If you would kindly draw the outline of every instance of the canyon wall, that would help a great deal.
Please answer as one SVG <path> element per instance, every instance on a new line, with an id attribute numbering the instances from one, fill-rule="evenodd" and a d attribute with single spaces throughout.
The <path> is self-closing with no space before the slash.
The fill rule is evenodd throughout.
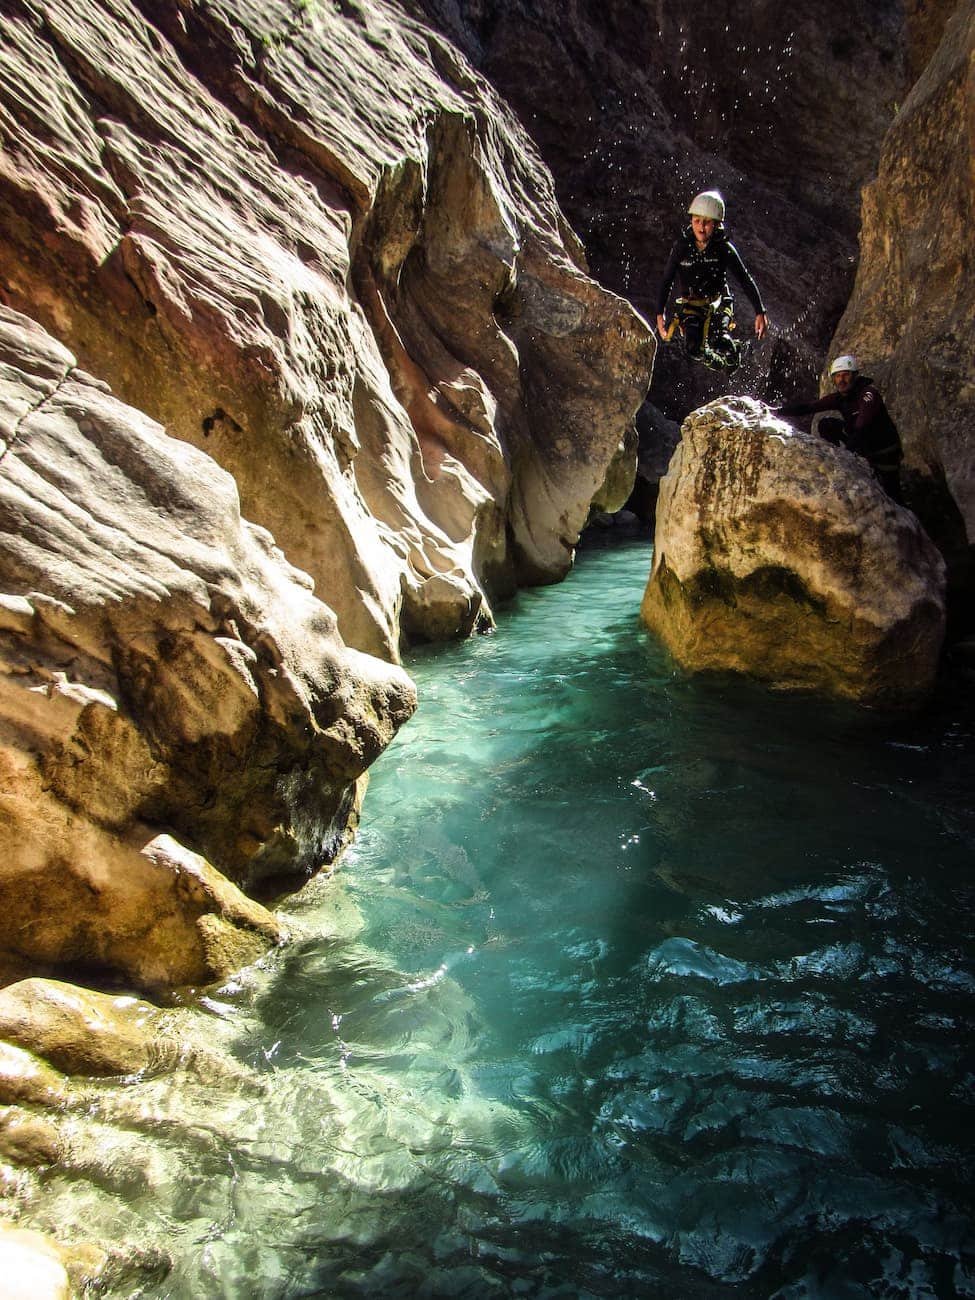
<path id="1" fill-rule="evenodd" d="M 884 138 L 876 177 L 863 191 L 859 268 L 855 287 L 836 334 L 832 351 L 853 351 L 881 388 L 903 437 L 908 497 L 948 559 L 956 624 L 963 632 L 972 630 L 973 541 L 975 534 L 975 263 L 970 220 L 975 204 L 975 2 L 964 0 L 949 15 L 946 6 L 912 6 L 912 48 L 931 55 Z"/>
<path id="2" fill-rule="evenodd" d="M 236 484 L 213 460 L 111 395 L 105 384 L 80 370 L 70 352 L 26 317 L 0 307 L 0 821 L 4 850 L 0 867 L 0 975 L 71 966 L 157 990 L 217 980 L 283 937 L 272 915 L 242 892 L 307 878 L 336 856 L 356 819 L 361 777 L 416 706 L 413 685 L 403 669 L 344 646 L 333 613 L 314 595 L 309 577 L 291 566 L 267 532 L 241 518 Z"/>
<path id="3" fill-rule="evenodd" d="M 626 302 L 595 284 L 556 203 L 550 178 L 515 116 L 445 42 L 386 3 L 107 3 L 78 0 L 21 0 L 5 7 L 0 75 L 4 144 L 0 173 L 0 295 L 7 305 L 34 318 L 127 402 L 203 449 L 234 476 L 246 517 L 269 529 L 292 562 L 311 575 L 348 645 L 395 660 L 401 641 L 462 635 L 491 620 L 490 601 L 524 582 L 554 581 L 568 572 L 579 530 L 617 457 L 633 462 L 632 418 L 647 388 L 654 350 L 645 325 Z"/>
<path id="4" fill-rule="evenodd" d="M 617 508 L 629 493 L 637 454 L 633 419 L 648 386 L 655 343 L 633 307 L 592 280 L 533 143 L 503 101 L 445 40 L 390 4 L 145 0 L 12 0 L 0 20 L 0 430 L 1 815 L 5 838 L 0 949 L 6 979 L 34 969 L 121 980 L 156 993 L 215 980 L 284 936 L 273 915 L 251 899 L 293 888 L 336 857 L 356 823 L 366 770 L 416 705 L 411 682 L 396 666 L 403 644 L 463 636 L 493 623 L 492 602 L 522 585 L 563 578 L 592 505 Z"/>

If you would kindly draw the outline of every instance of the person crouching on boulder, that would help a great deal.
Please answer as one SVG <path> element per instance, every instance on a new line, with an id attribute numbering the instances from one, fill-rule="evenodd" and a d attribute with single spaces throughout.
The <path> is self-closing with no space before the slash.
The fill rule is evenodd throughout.
<path id="1" fill-rule="evenodd" d="M 688 206 L 690 221 L 672 247 L 659 288 L 657 307 L 657 327 L 661 338 L 668 342 L 677 328 L 683 334 L 686 355 L 715 369 L 734 370 L 741 364 L 743 345 L 732 338 L 734 304 L 728 281 L 729 272 L 741 284 L 755 311 L 754 332 L 759 341 L 766 335 L 768 319 L 757 285 L 724 229 L 725 203 L 719 191 L 711 190 L 698 194 Z M 681 295 L 677 300 L 674 321 L 668 326 L 666 315 L 668 300 L 676 277 L 679 281 Z"/>
<path id="2" fill-rule="evenodd" d="M 879 392 L 871 379 L 861 374 L 855 356 L 845 354 L 835 359 L 828 370 L 835 390 L 816 401 L 788 403 L 773 409 L 778 415 L 795 416 L 827 412 L 837 413 L 841 419 L 829 422 L 837 436 L 825 432 L 829 441 L 837 441 L 866 460 L 888 496 L 897 503 L 903 504 L 899 469 L 903 454 L 899 434 Z"/>

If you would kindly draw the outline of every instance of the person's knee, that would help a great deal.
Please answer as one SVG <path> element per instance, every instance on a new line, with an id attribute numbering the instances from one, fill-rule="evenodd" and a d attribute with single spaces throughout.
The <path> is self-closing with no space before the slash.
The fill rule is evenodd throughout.
<path id="1" fill-rule="evenodd" d="M 731 369 L 737 368 L 741 360 L 739 348 L 735 340 L 723 332 L 712 335 L 709 341 L 710 350 L 720 361 L 724 368 Z"/>

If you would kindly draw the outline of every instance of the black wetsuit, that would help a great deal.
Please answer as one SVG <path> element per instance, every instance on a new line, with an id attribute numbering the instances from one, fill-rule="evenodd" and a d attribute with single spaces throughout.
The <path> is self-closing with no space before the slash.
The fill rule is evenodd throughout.
<path id="1" fill-rule="evenodd" d="M 792 402 L 777 408 L 777 413 L 788 416 L 807 415 L 823 412 L 836 412 L 842 421 L 842 432 L 838 435 L 842 444 L 868 461 L 875 475 L 892 499 L 901 502 L 899 467 L 903 453 L 897 428 L 888 411 L 879 392 L 867 376 L 857 375 L 846 393 L 834 392 L 812 402 Z"/>
<path id="2" fill-rule="evenodd" d="M 659 288 L 656 314 L 664 314 L 675 279 L 679 281 L 681 297 L 712 302 L 720 299 L 720 305 L 712 317 L 710 331 L 707 341 L 708 349 L 719 354 L 723 352 L 737 364 L 739 350 L 727 331 L 733 309 L 733 299 L 728 281 L 729 272 L 741 284 L 757 315 L 766 313 L 759 290 L 736 248 L 730 241 L 722 227 L 716 227 L 704 249 L 698 247 L 692 228 L 688 224 L 672 247 Z M 703 318 L 700 314 L 682 313 L 681 320 L 688 356 L 699 358 L 704 343 Z"/>

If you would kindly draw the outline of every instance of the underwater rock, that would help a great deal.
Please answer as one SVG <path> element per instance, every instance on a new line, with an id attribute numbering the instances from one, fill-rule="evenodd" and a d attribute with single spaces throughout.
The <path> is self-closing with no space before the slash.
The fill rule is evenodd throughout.
<path id="1" fill-rule="evenodd" d="M 734 398 L 704 406 L 685 420 L 680 444 L 661 484 L 652 571 L 643 600 L 641 615 L 682 666 L 690 670 L 729 670 L 747 674 L 780 688 L 812 690 L 877 706 L 904 707 L 921 701 L 933 685 L 944 634 L 944 561 L 912 513 L 888 499 L 862 459 L 811 434 L 798 433 L 755 400 Z"/>
<path id="2" fill-rule="evenodd" d="M 28 1052 L 61 1074 L 82 1079 L 117 1075 L 146 1077 L 186 1070 L 201 1084 L 241 1089 L 252 1088 L 252 1076 L 222 1046 L 211 1014 L 187 1008 L 159 1008 L 134 996 L 104 993 L 60 981 L 34 977 L 0 990 L 0 1037 L 6 1045 Z M 37 1097 L 45 1105 L 51 1104 L 43 1097 Z"/>
<path id="3" fill-rule="evenodd" d="M 64 1147 L 59 1128 L 46 1117 L 35 1114 L 21 1106 L 7 1106 L 0 1109 L 0 1164 L 34 1167 L 52 1165 L 61 1159 Z"/>
<path id="4" fill-rule="evenodd" d="M 66 1081 L 60 1073 L 36 1058 L 31 1052 L 0 1040 L 0 1104 L 7 1105 L 25 1104 L 34 1106 L 55 1107 L 63 1105 L 67 1099 Z"/>
<path id="5" fill-rule="evenodd" d="M 267 533 L 241 518 L 235 483 L 209 458 L 112 396 L 104 384 L 77 370 L 73 356 L 30 320 L 0 307 L 0 594 L 0 816 L 6 849 L 0 868 L 0 946 L 16 956 L 53 965 L 69 962 L 122 971 L 141 988 L 208 982 L 244 964 L 282 936 L 274 916 L 240 892 L 268 880 L 305 879 L 338 854 L 357 815 L 361 776 L 416 706 L 413 684 L 401 669 L 343 646 L 332 612 L 314 596 L 308 576 L 290 566 Z"/>

